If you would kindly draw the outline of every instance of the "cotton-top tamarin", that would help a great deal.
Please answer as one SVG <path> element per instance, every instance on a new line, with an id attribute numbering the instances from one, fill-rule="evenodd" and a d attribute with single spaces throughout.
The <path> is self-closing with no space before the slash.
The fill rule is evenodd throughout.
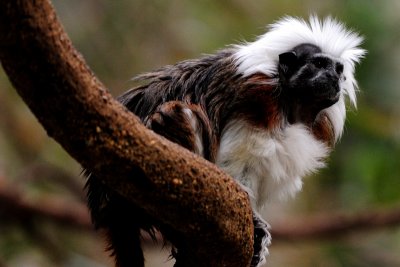
<path id="1" fill-rule="evenodd" d="M 292 196 L 302 188 L 302 177 L 324 167 L 324 161 L 342 133 L 346 115 L 345 98 L 355 107 L 357 85 L 354 75 L 355 66 L 366 52 L 359 47 L 363 39 L 357 34 L 346 29 L 344 25 L 329 17 L 323 21 L 311 16 L 308 22 L 292 17 L 285 17 L 270 26 L 269 31 L 253 42 L 232 46 L 214 54 L 164 67 L 137 77 L 143 84 L 119 96 L 120 101 L 152 130 L 214 163 L 238 181 L 250 195 L 254 214 L 255 233 L 254 254 L 251 265 L 260 266 L 265 260 L 270 239 L 266 223 L 256 213 L 271 199 Z M 141 209 L 101 184 L 92 174 L 88 174 L 87 188 L 89 206 L 94 224 L 105 231 L 117 267 L 145 266 L 140 241 L 140 228 L 152 233 L 155 227 L 174 244 L 173 255 L 179 258 L 180 245 L 179 238 L 172 236 L 168 228 L 149 216 Z"/>

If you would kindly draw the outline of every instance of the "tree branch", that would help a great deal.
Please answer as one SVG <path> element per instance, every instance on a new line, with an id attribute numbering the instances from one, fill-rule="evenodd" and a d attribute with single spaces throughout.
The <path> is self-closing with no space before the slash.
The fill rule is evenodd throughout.
<path id="1" fill-rule="evenodd" d="M 51 4 L 48 0 L 0 0 L 0 61 L 13 85 L 51 137 L 61 144 L 66 151 L 86 168 L 100 177 L 101 181 L 147 211 L 151 215 L 171 227 L 186 238 L 188 255 L 182 255 L 180 266 L 248 266 L 253 252 L 253 239 L 252 216 L 248 197 L 232 179 L 213 165 L 197 156 L 147 130 L 140 121 L 114 99 L 86 65 L 82 57 L 74 48 L 59 22 Z"/>
<path id="2" fill-rule="evenodd" d="M 354 214 L 322 214 L 304 218 L 286 218 L 273 224 L 272 233 L 275 242 L 289 240 L 292 242 L 297 242 L 312 239 L 318 240 L 325 239 L 333 239 L 342 237 L 346 235 L 363 231 L 368 231 L 400 225 L 400 207 L 387 210 L 376 210 L 361 212 Z M 10 215 L 19 218 L 25 218 L 31 216 L 37 216 L 59 224 L 85 229 L 92 229 L 87 208 L 81 203 L 75 203 L 56 197 L 48 197 L 34 200 L 26 197 L 23 192 L 3 182 L 0 176 L 0 209 L 6 210 Z"/>
<path id="3" fill-rule="evenodd" d="M 275 240 L 293 240 L 316 239 L 336 238 L 341 237 L 350 233 L 400 225 L 400 207 L 387 210 L 374 210 L 353 214 L 333 214 L 319 215 L 307 218 L 285 219 L 285 223 L 277 223 L 273 227 L 271 233 Z"/>
<path id="4" fill-rule="evenodd" d="M 0 178 L 0 209 L 5 210 L 10 217 L 16 218 L 23 222 L 25 218 L 38 217 L 46 219 L 62 225 L 67 225 L 87 230 L 88 229 L 93 229 L 87 209 L 84 205 L 78 202 L 73 202 L 64 200 L 58 197 L 43 197 L 39 199 L 29 199 L 25 193 L 14 186 L 8 185 L 4 178 Z"/>

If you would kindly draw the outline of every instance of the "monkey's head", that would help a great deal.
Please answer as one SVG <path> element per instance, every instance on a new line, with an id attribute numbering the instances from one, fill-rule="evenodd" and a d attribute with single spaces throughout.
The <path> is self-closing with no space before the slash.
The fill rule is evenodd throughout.
<path id="1" fill-rule="evenodd" d="M 286 117 L 280 118 L 292 123 L 303 123 L 310 125 L 323 114 L 328 119 L 334 134 L 334 141 L 338 140 L 342 132 L 346 115 L 345 98 L 348 97 L 352 105 L 356 107 L 356 97 L 357 83 L 354 77 L 355 66 L 365 54 L 365 50 L 359 47 L 363 40 L 358 34 L 345 28 L 343 24 L 329 17 L 321 21 L 316 16 L 311 16 L 309 21 L 291 17 L 285 17 L 270 26 L 270 30 L 253 42 L 244 44 L 236 47 L 235 60 L 238 71 L 245 78 L 260 74 L 265 75 L 266 86 L 276 86 L 275 98 L 283 109 Z"/>
<path id="2" fill-rule="evenodd" d="M 291 50 L 279 55 L 279 62 L 278 69 L 280 94 L 288 113 L 288 120 L 291 122 L 302 122 L 311 123 L 320 111 L 331 106 L 339 101 L 342 88 L 341 82 L 345 80 L 343 73 L 344 66 L 340 59 L 333 58 L 328 54 L 323 53 L 319 47 L 315 45 L 306 43 L 298 45 Z"/>

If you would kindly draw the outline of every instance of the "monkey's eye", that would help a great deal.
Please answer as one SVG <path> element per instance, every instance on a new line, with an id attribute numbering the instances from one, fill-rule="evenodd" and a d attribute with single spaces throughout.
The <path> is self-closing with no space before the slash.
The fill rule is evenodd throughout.
<path id="1" fill-rule="evenodd" d="M 344 67 L 342 63 L 337 63 L 336 66 L 335 70 L 338 75 L 339 73 L 339 75 L 343 73 Z"/>
<path id="2" fill-rule="evenodd" d="M 315 66 L 315 67 L 320 68 L 326 68 L 328 65 L 328 60 L 325 58 L 314 58 L 312 62 Z"/>

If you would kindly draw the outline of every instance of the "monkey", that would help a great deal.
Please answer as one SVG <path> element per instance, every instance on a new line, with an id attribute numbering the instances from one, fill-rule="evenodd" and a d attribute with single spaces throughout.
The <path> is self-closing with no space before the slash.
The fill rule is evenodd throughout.
<path id="1" fill-rule="evenodd" d="M 354 76 L 355 66 L 367 52 L 359 46 L 364 42 L 362 37 L 331 17 L 322 20 L 311 15 L 308 21 L 293 17 L 285 17 L 270 25 L 269 30 L 252 42 L 235 45 L 197 59 L 187 60 L 139 75 L 134 79 L 141 84 L 123 94 L 117 99 L 130 111 L 137 115 L 148 128 L 213 163 L 230 175 L 248 192 L 253 209 L 254 233 L 254 253 L 251 266 L 258 267 L 265 263 L 270 242 L 269 226 L 259 213 L 267 203 L 275 199 L 283 199 L 294 196 L 302 187 L 302 178 L 325 166 L 325 160 L 342 134 L 346 115 L 346 97 L 351 105 L 356 106 L 356 93 L 358 86 Z M 148 231 L 154 239 L 156 229 L 173 244 L 172 254 L 177 260 L 184 246 L 178 235 L 144 211 L 99 182 L 95 174 L 86 170 L 88 203 L 92 219 L 96 227 L 104 230 L 117 267 L 144 266 L 144 258 L 140 243 L 140 230 Z"/>

